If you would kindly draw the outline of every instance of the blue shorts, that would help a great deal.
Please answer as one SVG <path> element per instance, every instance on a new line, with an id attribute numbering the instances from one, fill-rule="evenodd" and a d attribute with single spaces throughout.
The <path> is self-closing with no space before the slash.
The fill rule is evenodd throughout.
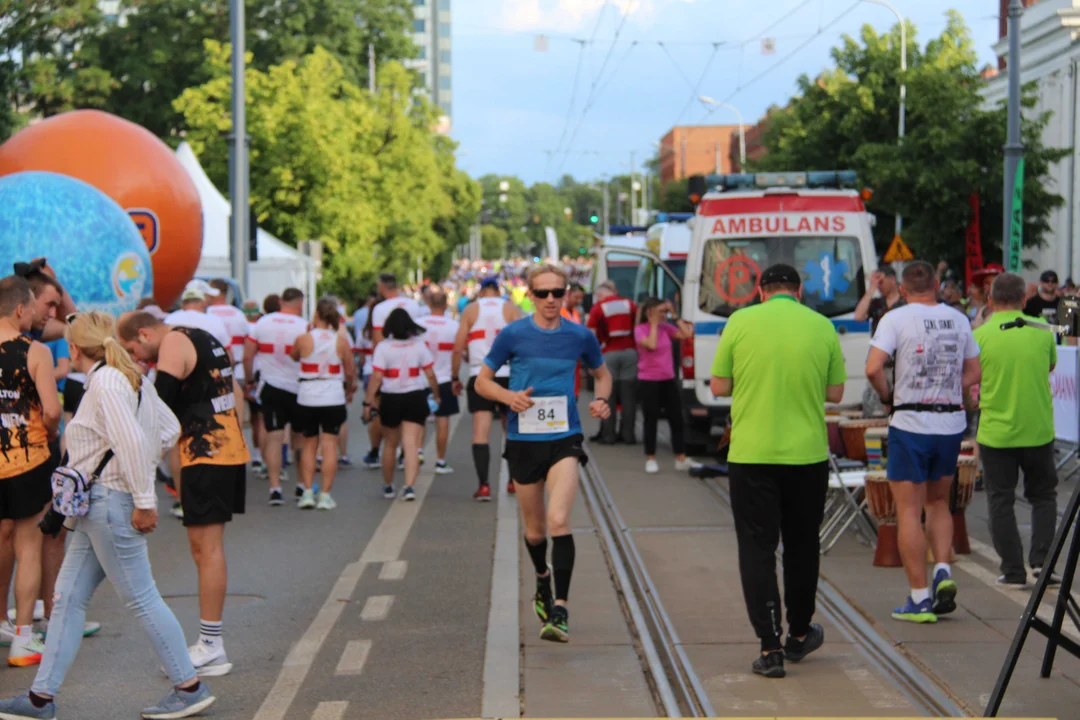
<path id="1" fill-rule="evenodd" d="M 963 436 L 963 432 L 953 435 L 935 435 L 915 433 L 891 427 L 888 431 L 887 466 L 887 476 L 889 480 L 911 481 L 917 483 L 939 480 L 956 474 Z"/>

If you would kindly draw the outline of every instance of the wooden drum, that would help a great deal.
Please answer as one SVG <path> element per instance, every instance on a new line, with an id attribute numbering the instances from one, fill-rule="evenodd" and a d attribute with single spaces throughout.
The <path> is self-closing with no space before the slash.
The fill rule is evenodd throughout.
<path id="1" fill-rule="evenodd" d="M 840 421 L 841 434 L 848 458 L 860 462 L 866 462 L 865 433 L 868 428 L 888 427 L 888 418 L 864 418 L 856 419 L 846 418 Z"/>
<path id="2" fill-rule="evenodd" d="M 872 470 L 867 472 L 865 486 L 867 501 L 870 512 L 877 521 L 877 542 L 873 565 L 880 567 L 902 567 L 898 546 L 896 505 L 884 470 Z"/>
<path id="3" fill-rule="evenodd" d="M 953 547 L 955 552 L 959 554 L 971 554 L 971 549 L 966 524 L 965 510 L 973 498 L 978 465 L 977 447 L 974 441 L 966 440 L 962 443 L 961 454 L 958 459 L 958 468 L 956 476 L 952 507 L 953 511 Z"/>
<path id="4" fill-rule="evenodd" d="M 845 457 L 845 450 L 840 429 L 840 424 L 843 419 L 842 415 L 826 415 L 826 420 L 828 435 L 829 452 L 837 457 Z"/>
<path id="5" fill-rule="evenodd" d="M 864 437 L 864 444 L 866 452 L 866 460 L 869 470 L 886 470 L 889 427 L 883 427 L 872 427 L 865 430 Z"/>

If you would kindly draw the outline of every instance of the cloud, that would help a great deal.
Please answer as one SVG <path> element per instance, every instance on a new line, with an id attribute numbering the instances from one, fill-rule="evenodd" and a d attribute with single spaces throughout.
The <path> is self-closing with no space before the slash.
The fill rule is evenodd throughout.
<path id="1" fill-rule="evenodd" d="M 664 7 L 677 3 L 691 4 L 696 0 L 610 0 L 611 8 L 605 8 L 609 0 L 503 0 L 499 21 L 502 29 L 516 31 L 543 31 L 576 32 L 590 26 L 602 10 L 611 16 L 607 20 L 618 17 L 629 11 L 631 20 L 639 24 L 646 24 Z"/>

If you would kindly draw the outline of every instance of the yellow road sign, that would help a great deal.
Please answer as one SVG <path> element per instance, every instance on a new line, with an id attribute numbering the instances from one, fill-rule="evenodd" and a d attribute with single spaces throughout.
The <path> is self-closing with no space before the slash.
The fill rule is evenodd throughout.
<path id="1" fill-rule="evenodd" d="M 904 242 L 898 234 L 894 238 L 884 258 L 885 263 L 904 262 L 914 260 L 914 256 L 910 249 Z"/>

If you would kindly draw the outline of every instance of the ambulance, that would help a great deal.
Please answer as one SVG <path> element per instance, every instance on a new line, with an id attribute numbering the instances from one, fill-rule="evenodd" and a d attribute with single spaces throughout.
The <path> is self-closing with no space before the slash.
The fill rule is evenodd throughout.
<path id="1" fill-rule="evenodd" d="M 757 287 L 761 272 L 773 263 L 785 263 L 798 268 L 803 278 L 803 303 L 831 319 L 838 332 L 847 370 L 846 403 L 859 403 L 866 385 L 864 368 L 869 345 L 869 322 L 855 322 L 854 310 L 865 289 L 865 280 L 877 267 L 872 231 L 875 218 L 864 209 L 869 192 L 855 190 L 856 173 L 831 171 L 729 175 L 691 178 L 690 191 L 697 212 L 688 224 L 691 235 L 684 273 L 680 278 L 656 252 L 632 251 L 638 266 L 631 297 L 637 300 L 651 295 L 670 299 L 695 329 L 694 340 L 681 343 L 679 359 L 687 443 L 701 446 L 722 432 L 730 411 L 730 398 L 713 398 L 709 388 L 710 370 L 723 328 L 733 312 L 758 302 Z M 605 270 L 614 258 L 625 266 L 631 251 L 607 252 L 600 250 L 594 267 L 594 286 L 605 279 Z"/>

